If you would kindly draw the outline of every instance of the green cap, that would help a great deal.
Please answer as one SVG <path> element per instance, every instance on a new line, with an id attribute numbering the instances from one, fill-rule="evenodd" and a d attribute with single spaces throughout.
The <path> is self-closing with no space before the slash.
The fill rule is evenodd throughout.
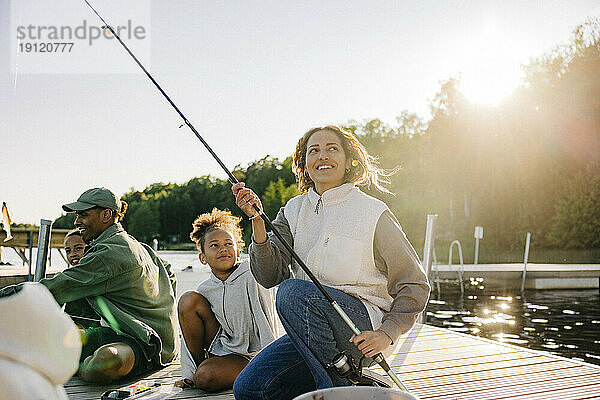
<path id="1" fill-rule="evenodd" d="M 102 208 L 120 211 L 121 207 L 121 202 L 113 192 L 106 188 L 92 188 L 80 195 L 76 202 L 66 204 L 62 206 L 63 210 L 67 212 L 81 211 L 90 209 L 97 206 Z"/>

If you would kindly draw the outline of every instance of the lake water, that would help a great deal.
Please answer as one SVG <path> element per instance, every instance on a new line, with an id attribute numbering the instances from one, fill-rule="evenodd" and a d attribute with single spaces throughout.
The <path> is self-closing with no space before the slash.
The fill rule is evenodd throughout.
<path id="1" fill-rule="evenodd" d="M 514 293 L 494 292 L 488 288 L 480 289 L 479 282 L 469 286 L 468 284 L 462 297 L 458 285 L 442 284 L 440 297 L 434 291 L 427 312 L 427 323 L 452 330 L 533 349 L 545 351 L 561 356 L 580 360 L 600 365 L 600 295 L 598 290 L 527 290 L 523 295 L 516 289 Z M 178 297 L 186 290 L 192 290 L 210 274 L 208 268 L 200 263 L 196 252 L 160 251 L 160 255 L 171 263 L 178 279 Z M 21 266 L 21 261 L 12 249 L 4 248 L 2 260 Z M 57 251 L 52 250 L 52 265 L 64 268 L 65 264 Z"/>
<path id="2" fill-rule="evenodd" d="M 522 295 L 518 289 L 513 293 L 495 293 L 489 289 L 480 289 L 472 284 L 462 297 L 458 285 L 445 284 L 441 288 L 441 297 L 434 292 L 427 311 L 427 323 L 432 325 L 533 349 L 547 351 L 554 354 L 600 365 L 600 295 L 597 289 L 557 290 L 528 290 Z"/>

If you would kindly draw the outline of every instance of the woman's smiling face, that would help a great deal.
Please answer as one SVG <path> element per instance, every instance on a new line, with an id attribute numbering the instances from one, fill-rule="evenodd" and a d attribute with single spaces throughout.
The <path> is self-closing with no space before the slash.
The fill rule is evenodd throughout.
<path id="1" fill-rule="evenodd" d="M 314 188 L 316 192 L 320 194 L 329 189 L 342 185 L 344 182 L 345 171 L 350 165 L 350 160 L 347 160 L 341 141 L 337 134 L 329 130 L 319 130 L 310 136 L 307 142 L 306 163 L 306 169 L 311 179 L 314 183 Z"/>

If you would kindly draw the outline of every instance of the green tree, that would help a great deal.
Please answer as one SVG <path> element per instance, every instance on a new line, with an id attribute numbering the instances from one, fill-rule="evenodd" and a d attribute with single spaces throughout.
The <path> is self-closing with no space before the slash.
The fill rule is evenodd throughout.
<path id="1" fill-rule="evenodd" d="M 245 171 L 245 183 L 247 187 L 252 188 L 261 197 L 271 182 L 276 181 L 280 178 L 284 181 L 285 185 L 289 185 L 295 182 L 295 178 L 290 168 L 291 166 L 291 157 L 288 161 L 287 159 L 282 163 L 276 158 L 267 155 L 267 156 L 259 160 L 249 164 Z M 289 165 L 285 163 L 289 161 Z"/>
<path id="2" fill-rule="evenodd" d="M 552 219 L 552 223 L 548 238 L 551 244 L 559 248 L 600 248 L 600 173 L 599 175 L 600 165 L 591 166 L 584 172 L 579 172 L 570 179 L 556 201 L 555 213 Z"/>
<path id="3" fill-rule="evenodd" d="M 129 223 L 128 232 L 139 240 L 149 244 L 152 239 L 159 236 L 160 222 L 160 218 L 158 208 L 158 200 L 154 199 L 144 201 L 133 211 L 129 217 Z"/>
<path id="4" fill-rule="evenodd" d="M 73 211 L 73 213 L 62 214 L 54 221 L 52 226 L 53 228 L 62 229 L 74 229 L 75 227 L 74 223 L 76 216 L 76 215 Z"/>
<path id="5" fill-rule="evenodd" d="M 282 207 L 292 198 L 300 194 L 296 184 L 286 185 L 284 179 L 280 177 L 275 181 L 271 181 L 266 189 L 262 198 L 262 202 L 266 215 L 273 219 L 274 219 L 278 211 Z"/>

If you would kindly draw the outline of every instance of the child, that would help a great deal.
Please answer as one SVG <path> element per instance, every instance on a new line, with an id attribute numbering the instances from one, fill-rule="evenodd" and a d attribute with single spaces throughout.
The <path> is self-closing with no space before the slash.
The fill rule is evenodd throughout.
<path id="1" fill-rule="evenodd" d="M 64 245 L 66 256 L 68 262 L 70 267 L 74 267 L 78 264 L 80 259 L 83 257 L 86 244 L 83 240 L 80 232 L 76 229 L 68 232 L 65 237 L 64 241 Z"/>
<path id="2" fill-rule="evenodd" d="M 235 379 L 249 361 L 252 356 L 275 339 L 276 328 L 273 301 L 270 291 L 258 285 L 249 270 L 249 263 L 240 260 L 242 242 L 242 233 L 239 223 L 241 219 L 232 215 L 229 211 L 215 210 L 198 216 L 194 222 L 190 237 L 198 246 L 200 262 L 209 266 L 212 273 L 207 280 L 201 283 L 197 290 L 183 293 L 178 305 L 178 313 L 181 330 L 183 335 L 181 360 L 183 381 L 177 382 L 181 386 L 193 386 L 208 391 L 217 391 L 231 388 Z"/>

